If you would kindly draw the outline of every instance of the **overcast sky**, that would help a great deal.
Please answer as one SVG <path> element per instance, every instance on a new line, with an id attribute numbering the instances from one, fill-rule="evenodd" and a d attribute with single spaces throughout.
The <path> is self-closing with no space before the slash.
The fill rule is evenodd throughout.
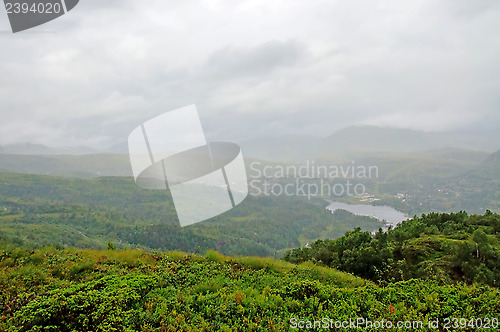
<path id="1" fill-rule="evenodd" d="M 240 141 L 257 137 L 281 135 L 307 135 L 326 136 L 346 126 L 364 124 L 439 131 L 485 128 L 495 130 L 500 125 L 500 1 L 490 0 L 361 1 L 349 0 L 278 0 L 223 1 L 215 0 L 168 1 L 164 0 L 81 0 L 79 5 L 66 15 L 45 25 L 12 35 L 4 7 L 0 9 L 0 145 L 24 141 L 60 146 L 77 145 L 104 147 L 126 140 L 130 131 L 146 120 L 167 111 L 196 103 L 208 139 Z"/>

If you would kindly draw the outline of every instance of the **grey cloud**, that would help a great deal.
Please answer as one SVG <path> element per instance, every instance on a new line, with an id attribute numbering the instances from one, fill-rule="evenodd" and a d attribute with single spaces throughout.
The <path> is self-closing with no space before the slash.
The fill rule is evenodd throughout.
<path id="1" fill-rule="evenodd" d="M 0 34 L 2 49 L 0 56 L 0 144 L 29 140 L 35 143 L 106 146 L 125 140 L 130 130 L 146 120 L 169 110 L 196 103 L 207 134 L 211 140 L 245 140 L 257 137 L 294 134 L 326 136 L 347 125 L 368 124 L 430 130 L 446 130 L 468 128 L 497 128 L 500 121 L 498 92 L 500 77 L 498 32 L 500 28 L 500 1 L 423 1 L 419 2 L 383 1 L 290 1 L 285 4 L 253 0 L 238 2 L 188 2 L 152 1 L 148 3 L 129 1 L 83 1 L 68 14 L 43 28 L 55 32 L 50 34 Z"/>
<path id="2" fill-rule="evenodd" d="M 493 11 L 497 11 L 500 10 L 500 4 L 496 1 L 478 1 L 456 0 L 445 0 L 440 4 L 436 4 L 436 6 L 442 6 L 445 10 L 454 15 L 460 18 L 469 19 L 478 18 Z"/>
<path id="3" fill-rule="evenodd" d="M 287 42 L 273 41 L 266 42 L 253 48 L 245 48 L 228 46 L 222 49 L 217 50 L 210 55 L 205 65 L 205 69 L 211 79 L 227 79 L 241 77 L 256 76 L 261 77 L 280 67 L 294 65 L 304 54 L 304 45 L 292 40 Z"/>

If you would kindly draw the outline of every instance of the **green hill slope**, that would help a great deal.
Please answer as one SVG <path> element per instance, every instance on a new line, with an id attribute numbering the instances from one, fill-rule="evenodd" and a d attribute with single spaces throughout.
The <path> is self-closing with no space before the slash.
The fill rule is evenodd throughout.
<path id="1" fill-rule="evenodd" d="M 397 208 L 409 214 L 418 214 L 432 212 L 457 212 L 461 210 L 465 210 L 471 213 L 482 213 L 488 209 L 500 213 L 500 171 L 499 152 L 489 155 L 479 152 L 454 149 L 441 149 L 417 153 L 396 155 L 389 157 L 382 157 L 366 158 L 358 161 L 362 164 L 377 165 L 379 169 L 379 183 L 369 190 L 377 194 L 382 199 L 378 204 L 387 204 Z M 396 197 L 401 192 L 404 196 L 404 201 Z"/>
<path id="2" fill-rule="evenodd" d="M 377 330 L 373 324 L 390 324 L 401 331 L 421 330 L 430 332 L 429 324 L 437 323 L 440 328 L 464 326 L 463 331 L 474 331 L 480 325 L 498 326 L 499 290 L 485 286 L 441 285 L 435 282 L 413 280 L 391 284 L 383 287 L 338 271 L 309 264 L 295 265 L 271 259 L 226 257 L 213 252 L 203 256 L 171 252 L 160 254 L 149 254 L 142 251 L 100 251 L 46 248 L 33 251 L 14 249 L 0 251 L 0 330 L 5 331 L 280 331 L 295 330 L 300 327 L 315 331 L 327 327 L 333 330 L 351 326 L 350 320 L 363 330 Z"/>
<path id="3" fill-rule="evenodd" d="M 232 210 L 205 222 L 184 228 L 180 228 L 169 192 L 160 190 L 144 190 L 135 185 L 132 178 L 111 177 L 91 179 L 75 179 L 47 176 L 7 173 L 0 173 L 0 237 L 19 246 L 34 248 L 50 244 L 100 249 L 106 248 L 107 242 L 112 242 L 119 248 L 136 248 L 168 250 L 181 250 L 189 252 L 212 249 L 228 254 L 268 256 L 277 255 L 283 250 L 293 248 L 319 238 L 338 237 L 357 226 L 370 231 L 377 230 L 381 223 L 376 220 L 353 216 L 333 215 L 324 209 L 325 202 L 293 197 L 247 197 L 245 201 Z"/>
<path id="4" fill-rule="evenodd" d="M 315 241 L 310 248 L 298 248 L 286 253 L 284 260 L 297 263 L 307 261 L 312 261 L 379 282 L 390 282 L 414 278 L 438 280 L 448 283 L 459 282 L 472 283 L 476 282 L 488 284 L 496 287 L 500 286 L 500 215 L 488 211 L 483 215 L 468 215 L 464 212 L 447 214 L 432 213 L 404 221 L 395 228 L 373 234 L 356 229 L 335 240 Z"/>

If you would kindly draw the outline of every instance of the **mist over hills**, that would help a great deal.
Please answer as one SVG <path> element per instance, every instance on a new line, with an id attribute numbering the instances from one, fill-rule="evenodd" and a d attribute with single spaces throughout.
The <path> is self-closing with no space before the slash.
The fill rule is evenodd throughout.
<path id="1" fill-rule="evenodd" d="M 323 138 L 310 136 L 282 136 L 284 137 L 267 138 L 263 138 L 242 142 L 239 143 L 242 148 L 245 157 L 273 161 L 297 161 L 304 160 L 315 155 L 323 142 Z"/>
<path id="2" fill-rule="evenodd" d="M 436 211 L 440 212 L 451 211 L 457 212 L 465 210 L 471 213 L 484 213 L 485 210 L 500 211 L 500 164 L 499 151 L 491 154 L 465 150 L 451 149 L 440 149 L 420 153 L 406 154 L 391 158 L 387 157 L 368 158 L 363 161 L 378 165 L 380 172 L 377 191 L 386 198 L 383 203 L 403 209 L 410 207 L 414 215 L 424 211 Z M 389 197 L 398 195 L 402 194 L 405 198 L 395 199 Z"/>
<path id="3" fill-rule="evenodd" d="M 369 193 L 375 195 L 385 204 L 397 207 L 407 213 L 426 211 L 445 211 L 458 209 L 461 204 L 472 212 L 484 212 L 483 207 L 499 210 L 500 174 L 500 143 L 492 132 L 476 133 L 432 133 L 408 130 L 364 126 L 345 128 L 326 138 L 306 136 L 289 136 L 240 142 L 249 173 L 249 164 L 258 160 L 261 166 L 276 164 L 301 165 L 308 160 L 318 164 L 349 165 L 355 161 L 357 165 L 376 165 L 379 170 L 379 178 L 367 184 Z M 89 148 L 52 148 L 38 144 L 23 143 L 0 147 L 0 171 L 8 172 L 50 175 L 79 178 L 92 178 L 104 176 L 117 176 L 132 177 L 132 173 L 126 143 L 120 143 L 99 152 Z M 399 194 L 407 195 L 404 203 L 399 199 L 393 198 Z"/>
<path id="4" fill-rule="evenodd" d="M 101 151 L 96 149 L 84 146 L 66 147 L 50 147 L 42 144 L 38 144 L 27 142 L 23 142 L 21 143 L 17 143 L 1 146 L 0 147 L 0 154 L 9 154 L 32 155 L 63 155 L 61 154 L 77 155 L 97 153 Z"/>
<path id="5" fill-rule="evenodd" d="M 498 133 L 485 131 L 447 132 L 425 132 L 406 129 L 388 128 L 369 126 L 352 126 L 340 130 L 325 138 L 295 136 L 253 140 L 241 143 L 245 156 L 260 159 L 278 161 L 299 161 L 309 159 L 337 162 L 347 161 L 354 158 L 385 155 L 390 155 L 396 153 L 420 152 L 430 150 L 449 148 L 478 151 L 493 152 L 500 148 L 500 138 Z"/>
<path id="6" fill-rule="evenodd" d="M 42 243 L 44 238 L 51 239 L 50 233 L 57 230 L 66 244 L 105 247 L 105 241 L 99 237 L 110 232 L 104 230 L 90 239 L 79 236 L 80 232 L 90 236 L 85 224 L 66 230 L 82 243 L 66 239 L 58 225 L 54 225 L 51 213 L 60 213 L 67 228 L 65 207 L 84 202 L 88 208 L 84 214 L 91 216 L 94 212 L 108 222 L 106 227 L 122 229 L 124 225 L 115 225 L 116 220 L 127 220 L 130 224 L 125 233 L 115 232 L 114 241 L 143 245 L 153 241 L 155 248 L 191 250 L 203 241 L 229 253 L 236 253 L 235 248 L 243 247 L 263 255 L 270 255 L 284 249 L 304 244 L 312 239 L 336 237 L 338 229 L 331 225 L 330 214 L 324 210 L 324 197 L 313 203 L 298 197 L 249 196 L 247 200 L 230 214 L 223 215 L 213 223 L 204 223 L 180 234 L 171 203 L 166 205 L 166 192 L 141 190 L 133 182 L 128 153 L 50 154 L 50 148 L 38 145 L 18 145 L 17 154 L 11 153 L 15 148 L 9 146 L 0 153 L 1 196 L 5 198 L 3 206 L 19 208 L 21 202 L 26 213 L 41 208 L 32 206 L 33 201 L 43 207 L 57 205 L 57 209 L 45 211 L 47 222 L 50 226 L 45 234 L 37 234 L 38 219 L 34 217 L 33 225 L 25 226 L 19 236 L 19 220 L 10 220 L 10 214 L 4 218 L 11 237 L 18 240 L 30 235 L 32 243 Z M 410 215 L 432 212 L 445 212 L 465 210 L 471 213 L 483 213 L 487 208 L 495 212 L 500 211 L 500 149 L 493 153 L 453 147 L 437 147 L 450 142 L 433 142 L 434 134 L 399 130 L 385 132 L 380 128 L 350 128 L 324 139 L 298 136 L 282 137 L 268 144 L 267 140 L 254 141 L 248 150 L 242 147 L 247 165 L 258 160 L 251 157 L 257 153 L 268 158 L 259 160 L 261 166 L 284 164 L 302 165 L 306 155 L 329 164 L 351 162 L 350 156 L 357 156 L 356 165 L 376 165 L 380 171 L 377 177 L 366 182 L 367 192 L 374 200 L 369 202 L 360 197 L 339 197 L 346 203 L 388 205 Z M 278 234 L 290 225 L 287 243 L 277 243 L 274 237 L 264 245 L 259 242 L 260 234 Z M 354 221 L 370 226 L 373 220 L 361 220 L 349 215 L 342 219 L 337 214 L 334 221 L 343 223 L 342 230 L 350 229 Z M 231 234 L 223 236 L 226 244 L 220 244 L 219 228 L 229 220 L 236 225 Z M 184 248 L 184 242 L 171 242 L 187 233 L 198 242 Z M 130 213 L 127 218 L 108 216 L 109 210 L 120 214 L 128 209 Z M 137 210 L 149 215 L 140 215 L 143 224 L 135 225 Z M 155 223 L 169 215 L 167 226 Z M 259 232 L 249 231 L 265 224 L 268 228 Z M 54 175 L 48 178 L 35 175 L 27 176 L 13 173 Z M 46 152 L 32 155 L 19 153 L 23 151 Z M 473 143 L 481 148 L 482 137 Z M 280 162 L 273 161 L 272 157 L 283 158 Z M 293 227 L 289 224 L 295 217 L 297 221 Z M 269 223 L 270 220 L 279 220 L 283 223 Z M 295 163 L 286 159 L 297 157 Z M 113 148 L 120 151 L 120 144 Z M 102 207 L 97 213 L 93 208 Z M 167 240 L 163 234 L 170 234 Z M 423 149 L 430 146 L 434 149 Z"/>
<path id="7" fill-rule="evenodd" d="M 327 137 L 320 137 L 301 135 L 293 135 L 273 137 L 265 137 L 244 141 L 237 142 L 242 148 L 245 157 L 274 161 L 300 161 L 310 158 L 316 158 L 331 161 L 335 161 L 340 158 L 376 156 L 384 154 L 433 150 L 437 149 L 450 148 L 489 152 L 494 152 L 500 148 L 500 133 L 489 131 L 426 132 L 407 129 L 377 127 L 373 126 L 351 126 L 340 130 Z M 70 147 L 50 147 L 45 145 L 26 142 L 0 146 L 0 154 L 43 155 L 53 155 L 116 154 L 128 153 L 127 141 L 123 141 L 108 147 L 99 149 L 82 146 Z"/>
<path id="8" fill-rule="evenodd" d="M 478 172 L 482 174 L 487 174 L 491 176 L 493 176 L 500 177 L 500 150 L 499 150 L 494 153 L 488 156 L 488 157 L 477 171 Z"/>
<path id="9" fill-rule="evenodd" d="M 426 150 L 446 147 L 450 147 L 473 150 L 492 151 L 497 150 L 500 143 L 500 138 L 496 132 L 480 131 L 461 131 L 439 132 L 426 132 L 407 129 L 376 127 L 374 126 L 353 126 L 338 131 L 326 139 L 327 144 L 343 146 L 341 142 L 350 142 L 350 147 L 359 146 L 369 150 L 407 151 L 416 150 Z"/>
<path id="10" fill-rule="evenodd" d="M 457 193 L 459 198 L 459 203 L 464 210 L 474 205 L 478 208 L 481 209 L 475 202 L 480 202 L 482 203 L 482 210 L 493 207 L 497 210 L 500 210 L 500 150 L 488 156 L 486 160 L 477 167 L 459 176 L 453 181 L 449 183 L 449 187 Z"/>
<path id="11" fill-rule="evenodd" d="M 12 154 L 0 154 L 0 171 L 34 174 L 55 175 L 69 177 L 85 178 L 103 176 L 132 176 L 132 172 L 128 154 L 103 154 L 69 155 L 34 155 Z"/>

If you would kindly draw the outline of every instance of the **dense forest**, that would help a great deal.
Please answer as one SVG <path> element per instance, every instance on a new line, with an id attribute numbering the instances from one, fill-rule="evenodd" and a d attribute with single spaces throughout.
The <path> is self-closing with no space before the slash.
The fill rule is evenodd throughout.
<path id="1" fill-rule="evenodd" d="M 497 287 L 500 285 L 500 215 L 488 211 L 483 215 L 468 215 L 464 212 L 447 214 L 432 213 L 408 220 L 385 232 L 380 230 L 376 233 L 364 232 L 357 228 L 334 240 L 317 240 L 308 248 L 297 248 L 286 253 L 283 259 L 295 263 L 311 261 L 320 265 L 332 267 L 375 281 L 390 282 L 408 280 L 414 278 L 436 280 L 445 283 L 462 281 L 469 284 L 477 282 Z"/>
<path id="2" fill-rule="evenodd" d="M 179 250 L 187 252 L 203 252 L 210 249 L 229 255 L 280 256 L 285 250 L 301 246 L 318 238 L 335 238 L 343 235 L 346 231 L 358 226 L 367 231 L 377 230 L 380 224 L 376 219 L 356 216 L 345 212 L 339 212 L 333 215 L 324 209 L 325 200 L 311 200 L 295 197 L 248 197 L 236 208 L 205 222 L 183 228 L 179 226 L 172 200 L 168 191 L 140 189 L 131 178 L 105 177 L 93 179 L 72 179 L 50 176 L 0 173 L 0 238 L 17 246 L 30 249 L 51 245 L 95 249 L 105 249 L 110 241 L 119 249 L 134 248 L 166 250 Z"/>

